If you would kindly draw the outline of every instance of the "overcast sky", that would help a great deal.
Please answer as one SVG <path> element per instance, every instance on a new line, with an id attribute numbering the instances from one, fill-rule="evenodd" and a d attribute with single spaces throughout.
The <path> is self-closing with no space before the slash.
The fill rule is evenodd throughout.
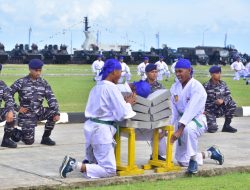
<path id="1" fill-rule="evenodd" d="M 65 43 L 68 47 L 70 53 L 71 42 L 72 38 L 72 47 L 80 50 L 85 38 L 83 32 L 83 18 L 88 15 L 91 32 L 95 35 L 100 30 L 99 43 L 114 44 L 130 44 L 132 50 L 144 49 L 148 51 L 151 46 L 157 48 L 157 42 L 156 35 L 159 31 L 160 47 L 163 43 L 173 48 L 182 47 L 193 47 L 198 45 L 215 46 L 224 46 L 225 34 L 227 34 L 227 44 L 233 44 L 242 53 L 250 53 L 250 0 L 208 0 L 206 1 L 194 0 L 128 0 L 124 1 L 112 0 L 0 0 L 0 41 L 5 45 L 5 49 L 9 50 L 13 49 L 16 43 L 28 44 L 29 29 L 31 26 L 31 43 L 36 43 L 41 50 L 45 44 L 60 44 Z"/>

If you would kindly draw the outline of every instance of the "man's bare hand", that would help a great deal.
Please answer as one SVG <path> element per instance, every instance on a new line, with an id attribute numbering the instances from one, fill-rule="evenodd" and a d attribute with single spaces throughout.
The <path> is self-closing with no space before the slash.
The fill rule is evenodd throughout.
<path id="1" fill-rule="evenodd" d="M 183 131 L 185 127 L 185 125 L 181 124 L 176 132 L 171 136 L 170 143 L 173 144 L 179 137 L 180 139 L 180 135 L 181 136 Z"/>
<path id="2" fill-rule="evenodd" d="M 136 102 L 136 95 L 137 94 L 133 93 L 131 95 L 124 97 L 124 98 L 126 102 L 132 104 L 130 105 L 134 105 Z"/>
<path id="3" fill-rule="evenodd" d="M 14 113 L 11 111 L 9 111 L 6 115 L 6 122 L 12 122 L 14 119 Z"/>
<path id="4" fill-rule="evenodd" d="M 60 116 L 59 115 L 55 115 L 53 118 L 53 121 L 56 122 L 60 120 Z"/>
<path id="5" fill-rule="evenodd" d="M 224 103 L 224 100 L 222 99 L 218 99 L 214 102 L 218 105 L 220 105 Z"/>
<path id="6" fill-rule="evenodd" d="M 27 113 L 28 112 L 28 108 L 20 107 L 19 112 L 20 113 Z"/>

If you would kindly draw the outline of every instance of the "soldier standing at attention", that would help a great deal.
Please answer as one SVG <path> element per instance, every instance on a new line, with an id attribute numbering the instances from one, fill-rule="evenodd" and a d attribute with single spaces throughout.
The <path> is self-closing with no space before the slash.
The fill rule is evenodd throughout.
<path id="1" fill-rule="evenodd" d="M 211 79 L 203 85 L 207 93 L 207 99 L 205 107 L 205 111 L 208 125 L 208 132 L 213 133 L 214 133 L 218 130 L 218 126 L 216 123 L 216 118 L 220 117 L 225 116 L 225 122 L 223 126 L 222 132 L 229 132 L 234 133 L 238 130 L 230 126 L 231 121 L 236 109 L 236 104 L 233 100 L 229 89 L 224 81 L 220 80 L 221 76 L 221 67 L 217 66 L 212 66 L 209 70 L 209 71 L 211 75 Z"/>
<path id="2" fill-rule="evenodd" d="M 3 100 L 5 102 L 5 106 L 4 108 L 0 108 L 0 122 L 2 122 L 6 120 L 6 123 L 4 129 L 4 134 L 3 139 L 1 145 L 2 147 L 15 148 L 17 147 L 16 143 L 14 142 L 10 139 L 14 128 L 15 122 L 14 117 L 15 119 L 14 112 L 14 101 L 12 96 L 11 96 L 9 88 L 8 88 L 4 82 L 0 80 L 0 106 Z M 2 66 L 0 63 L 0 71 L 2 70 Z"/>
<path id="3" fill-rule="evenodd" d="M 15 104 L 15 109 L 18 113 L 18 124 L 22 129 L 22 140 L 25 144 L 30 145 L 34 143 L 35 137 L 35 129 L 38 121 L 47 120 L 44 133 L 42 137 L 41 144 L 49 145 L 51 146 L 56 144 L 55 141 L 51 140 L 50 136 L 55 124 L 60 118 L 59 108 L 58 103 L 50 86 L 47 81 L 40 77 L 42 71 L 42 67 L 44 63 L 38 59 L 32 59 L 29 63 L 29 75 L 19 79 L 12 84 L 10 88 L 12 96 L 17 92 L 20 105 Z M 43 107 L 44 97 L 47 101 L 49 107 Z"/>

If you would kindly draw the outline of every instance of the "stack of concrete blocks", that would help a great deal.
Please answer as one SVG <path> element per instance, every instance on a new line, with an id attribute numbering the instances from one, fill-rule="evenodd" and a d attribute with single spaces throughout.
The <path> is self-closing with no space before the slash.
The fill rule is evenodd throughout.
<path id="1" fill-rule="evenodd" d="M 133 105 L 133 110 L 137 113 L 135 114 L 137 115 L 130 119 L 124 121 L 120 123 L 120 126 L 124 127 L 143 128 L 152 129 L 162 127 L 167 125 L 170 124 L 171 109 L 170 108 L 170 91 L 165 89 L 160 89 L 151 94 L 146 98 L 140 97 L 142 96 L 137 96 L 137 100 L 135 105 Z M 124 95 L 129 92 L 127 92 L 121 91 Z"/>

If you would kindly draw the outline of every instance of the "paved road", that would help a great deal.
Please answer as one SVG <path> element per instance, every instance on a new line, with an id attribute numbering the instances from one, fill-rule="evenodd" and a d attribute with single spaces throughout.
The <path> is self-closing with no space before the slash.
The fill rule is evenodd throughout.
<path id="1" fill-rule="evenodd" d="M 92 180 L 82 178 L 81 174 L 76 172 L 65 179 L 59 178 L 58 169 L 64 156 L 68 154 L 82 161 L 85 142 L 83 135 L 83 124 L 61 124 L 56 126 L 53 135 L 53 139 L 57 141 L 57 146 L 50 147 L 39 144 L 43 130 L 42 126 L 37 127 L 36 134 L 36 140 L 34 145 L 29 146 L 19 143 L 17 149 L 9 149 L 1 147 L 0 150 L 0 189 L 21 188 L 39 188 L 41 189 L 56 188 L 60 186 L 69 186 L 73 187 L 80 186 L 84 186 L 113 183 L 117 183 L 130 180 L 141 180 L 148 177 L 158 179 L 165 179 L 172 176 L 177 176 L 183 174 L 184 172 L 164 174 L 153 174 L 153 171 L 147 171 L 144 175 L 137 178 L 125 177 L 116 177 L 108 179 Z M 214 144 L 218 145 L 225 156 L 225 162 L 223 166 L 216 165 L 214 161 L 209 159 L 205 161 L 204 166 L 200 167 L 200 172 L 205 171 L 211 171 L 213 174 L 216 170 L 223 171 L 228 171 L 234 168 L 247 168 L 247 171 L 250 171 L 250 161 L 249 157 L 250 153 L 250 117 L 240 117 L 233 120 L 233 126 L 237 127 L 239 131 L 235 134 L 218 132 L 214 134 L 206 133 L 200 140 L 200 150 L 203 150 Z M 150 154 L 150 148 L 146 142 L 137 142 L 136 157 L 137 165 L 146 164 Z M 126 160 L 126 140 L 124 137 L 122 145 L 122 157 Z M 222 125 L 223 120 L 219 118 L 218 123 Z M 3 128 L 1 127 L 0 135 L 3 136 Z"/>

